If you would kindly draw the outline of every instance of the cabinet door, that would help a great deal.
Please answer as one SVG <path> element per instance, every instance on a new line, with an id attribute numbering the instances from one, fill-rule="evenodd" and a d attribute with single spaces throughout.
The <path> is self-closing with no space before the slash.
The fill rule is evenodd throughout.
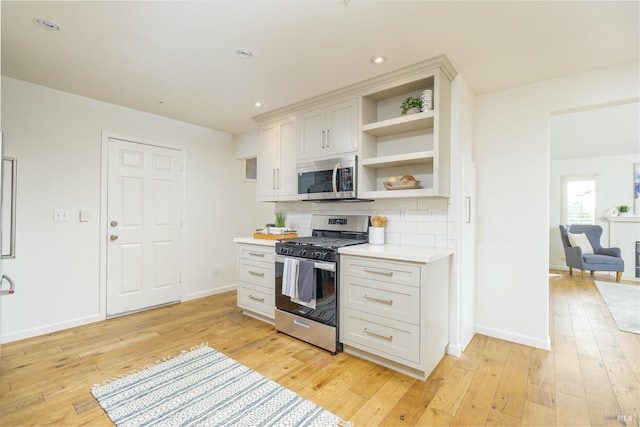
<path id="1" fill-rule="evenodd" d="M 275 123 L 259 127 L 259 137 L 257 161 L 257 201 L 271 201 L 275 200 L 275 178 L 277 166 L 277 128 Z"/>
<path id="2" fill-rule="evenodd" d="M 326 133 L 326 109 L 322 108 L 299 115 L 299 160 L 307 160 L 321 158 L 325 155 Z"/>
<path id="3" fill-rule="evenodd" d="M 280 201 L 297 197 L 297 173 L 296 169 L 297 157 L 297 143 L 296 122 L 295 118 L 277 123 L 278 130 L 279 152 L 277 175 L 277 196 Z"/>
<path id="4" fill-rule="evenodd" d="M 357 119 L 357 100 L 355 99 L 327 107 L 326 112 L 327 128 L 326 145 L 326 155 L 330 156 L 349 153 L 355 153 L 357 150 Z"/>

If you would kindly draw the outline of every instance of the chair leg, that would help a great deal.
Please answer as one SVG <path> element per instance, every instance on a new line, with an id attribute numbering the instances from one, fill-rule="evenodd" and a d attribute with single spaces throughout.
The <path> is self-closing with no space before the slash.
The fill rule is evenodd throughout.
<path id="1" fill-rule="evenodd" d="M 583 270 L 581 270 L 581 277 L 584 281 L 586 278 L 585 271 Z"/>
<path id="2" fill-rule="evenodd" d="M 622 272 L 616 272 L 616 282 L 620 282 L 622 274 Z"/>
<path id="3" fill-rule="evenodd" d="M 595 271 L 590 271 L 590 276 L 594 276 Z"/>
<path id="4" fill-rule="evenodd" d="M 573 275 L 573 272 L 572 267 L 569 267 L 569 275 Z"/>

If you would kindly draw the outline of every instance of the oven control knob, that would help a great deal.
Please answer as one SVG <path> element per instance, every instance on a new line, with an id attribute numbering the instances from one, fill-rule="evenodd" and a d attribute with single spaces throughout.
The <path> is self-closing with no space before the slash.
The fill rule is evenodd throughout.
<path id="1" fill-rule="evenodd" d="M 320 252 L 315 251 L 311 253 L 311 257 L 314 258 L 319 258 L 320 254 Z"/>
<path id="2" fill-rule="evenodd" d="M 323 252 L 322 255 L 322 259 L 326 259 L 328 258 L 328 254 L 327 252 Z"/>
<path id="3" fill-rule="evenodd" d="M 307 250 L 303 249 L 300 251 L 300 255 L 302 256 L 305 256 L 306 255 L 306 251 Z"/>

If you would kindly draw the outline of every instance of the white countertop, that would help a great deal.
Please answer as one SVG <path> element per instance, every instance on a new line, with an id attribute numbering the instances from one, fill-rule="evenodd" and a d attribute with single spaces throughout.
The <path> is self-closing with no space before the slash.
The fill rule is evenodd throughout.
<path id="1" fill-rule="evenodd" d="M 342 255 L 354 255 L 393 260 L 426 263 L 435 261 L 453 254 L 453 250 L 448 248 L 415 246 L 410 245 L 388 244 L 381 245 L 361 244 L 339 248 L 338 252 Z"/>
<path id="2" fill-rule="evenodd" d="M 237 243 L 242 243 L 258 245 L 265 246 L 271 246 L 275 247 L 275 245 L 277 241 L 276 239 L 258 239 L 251 237 L 237 237 L 232 240 Z"/>
<path id="3" fill-rule="evenodd" d="M 410 245 L 388 244 L 381 245 L 361 244 L 340 248 L 338 249 L 339 254 L 346 255 L 353 255 L 412 262 L 429 263 L 451 255 L 453 254 L 453 250 L 448 248 L 415 246 Z M 241 243 L 265 246 L 275 246 L 277 240 L 265 239 L 258 239 L 251 237 L 237 237 L 232 240 L 237 243 Z"/>

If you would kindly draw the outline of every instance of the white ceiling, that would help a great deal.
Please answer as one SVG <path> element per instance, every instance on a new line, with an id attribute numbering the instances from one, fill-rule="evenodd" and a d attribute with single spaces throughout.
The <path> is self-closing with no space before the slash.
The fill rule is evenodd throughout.
<path id="1" fill-rule="evenodd" d="M 477 95 L 488 92 L 583 71 L 639 60 L 639 1 L 585 1 L 398 1 L 330 0 L 221 0 L 217 1 L 114 1 L 110 2 L 86 1 L 66 2 L 2 1 L 2 75 L 231 133 L 245 132 L 255 126 L 251 117 L 445 53 Z M 58 33 L 41 29 L 33 21 L 40 16 L 57 22 L 62 28 Z M 243 59 L 234 54 L 239 47 L 253 50 L 253 59 Z M 387 63 L 376 67 L 368 61 L 373 54 L 388 57 Z M 264 104 L 260 109 L 252 105 L 257 99 Z"/>

